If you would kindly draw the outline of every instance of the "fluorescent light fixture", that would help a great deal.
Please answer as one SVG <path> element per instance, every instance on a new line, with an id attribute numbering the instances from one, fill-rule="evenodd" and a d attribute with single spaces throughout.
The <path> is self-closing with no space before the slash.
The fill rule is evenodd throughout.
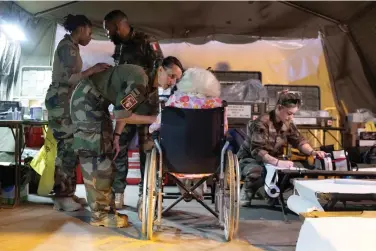
<path id="1" fill-rule="evenodd" d="M 23 32 L 17 25 L 10 24 L 6 23 L 2 23 L 0 26 L 4 33 L 12 39 L 15 40 L 19 41 L 23 41 L 26 40 L 25 34 Z"/>

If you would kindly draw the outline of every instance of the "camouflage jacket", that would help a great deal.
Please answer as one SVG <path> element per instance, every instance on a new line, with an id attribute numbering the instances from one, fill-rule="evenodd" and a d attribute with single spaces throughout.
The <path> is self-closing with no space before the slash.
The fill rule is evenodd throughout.
<path id="1" fill-rule="evenodd" d="M 137 65 L 143 67 L 150 79 L 151 84 L 154 78 L 156 68 L 163 59 L 163 54 L 159 45 L 158 41 L 150 36 L 142 32 L 136 31 L 132 28 L 129 35 L 127 39 L 122 44 L 116 45 L 115 50 L 113 57 L 116 64 L 132 64 Z"/>
<path id="2" fill-rule="evenodd" d="M 49 117 L 51 121 L 57 118 L 65 117 L 69 116 L 69 101 L 73 90 L 75 86 L 81 78 L 82 62 L 78 45 L 74 43 L 70 35 L 65 35 L 64 39 L 60 41 L 55 51 L 52 72 L 52 82 L 47 92 L 45 102 L 46 107 L 49 111 Z"/>
<path id="3" fill-rule="evenodd" d="M 70 35 L 65 35 L 63 39 L 59 43 L 55 51 L 53 64 L 52 77 L 52 82 L 77 83 L 79 79 L 72 79 L 72 75 L 77 74 L 79 75 L 82 69 L 82 60 L 81 58 L 78 44 L 74 43 Z"/>
<path id="4" fill-rule="evenodd" d="M 109 104 L 114 104 L 114 116 L 117 118 L 127 118 L 133 113 L 141 115 L 150 115 L 150 104 L 153 100 L 150 100 L 147 86 L 148 84 L 148 79 L 144 71 L 141 67 L 134 65 L 121 65 L 109 69 L 101 73 L 94 74 L 88 79 L 82 80 L 72 94 L 70 109 L 74 130 L 74 140 L 73 147 L 76 151 L 93 155 L 107 154 L 112 153 L 112 123 L 108 111 Z"/>
<path id="5" fill-rule="evenodd" d="M 288 123 L 278 122 L 276 120 L 275 110 L 263 115 L 253 121 L 250 121 L 247 127 L 247 137 L 241 146 L 237 155 L 239 159 L 248 158 L 252 158 L 262 162 L 264 155 L 268 154 L 274 157 L 280 157 L 283 153 L 283 148 L 287 143 L 291 144 L 294 148 L 298 148 L 307 142 L 292 122 Z"/>

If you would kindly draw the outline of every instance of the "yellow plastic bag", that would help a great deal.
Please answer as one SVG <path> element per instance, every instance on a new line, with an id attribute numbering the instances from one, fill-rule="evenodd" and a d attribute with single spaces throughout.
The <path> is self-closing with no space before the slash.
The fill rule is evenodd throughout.
<path id="1" fill-rule="evenodd" d="M 48 128 L 45 134 L 45 141 L 43 146 L 33 160 L 31 161 L 30 166 L 41 176 L 38 188 L 37 195 L 46 195 L 50 194 L 51 190 L 53 189 L 54 183 L 55 161 L 57 148 L 56 145 L 56 141 L 53 136 L 52 130 Z"/>
<path id="2" fill-rule="evenodd" d="M 366 132 L 376 132 L 376 127 L 375 123 L 376 122 L 371 121 L 367 122 L 365 126 Z"/>

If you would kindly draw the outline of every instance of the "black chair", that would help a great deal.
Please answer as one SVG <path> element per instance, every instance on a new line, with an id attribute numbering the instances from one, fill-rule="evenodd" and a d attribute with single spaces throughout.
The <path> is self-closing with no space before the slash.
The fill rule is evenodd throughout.
<path id="1" fill-rule="evenodd" d="M 154 225 L 160 228 L 162 215 L 167 212 L 187 196 L 191 196 L 215 216 L 224 227 L 226 241 L 231 240 L 237 230 L 239 215 L 240 174 L 237 158 L 229 148 L 229 143 L 224 134 L 224 107 L 209 109 L 183 109 L 172 107 L 166 107 L 162 110 L 161 121 L 161 127 L 159 133 L 154 133 L 153 136 L 155 145 L 146 161 L 144 179 L 143 203 L 141 211 L 142 232 L 148 240 L 152 238 Z M 163 178 L 165 174 L 169 175 L 186 193 L 182 195 L 173 203 L 162 211 L 163 187 Z M 194 190 L 209 178 L 216 176 L 215 210 L 214 210 L 198 197 Z M 200 180 L 189 189 L 171 173 L 188 175 L 201 174 Z"/>

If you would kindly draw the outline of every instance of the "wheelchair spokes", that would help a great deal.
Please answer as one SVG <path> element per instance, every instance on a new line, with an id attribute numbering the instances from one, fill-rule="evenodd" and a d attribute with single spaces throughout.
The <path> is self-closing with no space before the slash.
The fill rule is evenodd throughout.
<path id="1" fill-rule="evenodd" d="M 223 206 L 221 214 L 221 218 L 224 226 L 226 240 L 230 241 L 233 237 L 235 226 L 235 212 L 236 204 L 235 206 L 236 186 L 235 168 L 234 161 L 234 157 L 231 151 L 227 151 L 227 157 L 226 166 L 224 170 L 225 174 L 223 184 L 224 182 L 223 197 Z"/>
<path id="2" fill-rule="evenodd" d="M 156 218 L 156 213 L 157 193 L 156 170 L 157 166 L 156 149 L 154 148 L 149 158 L 149 156 L 146 164 L 148 164 L 144 173 L 148 175 L 144 177 L 144 192 L 143 196 L 142 227 L 142 233 L 146 238 L 150 240 L 153 236 L 153 232 L 154 222 Z"/>
<path id="3" fill-rule="evenodd" d="M 240 214 L 240 181 L 241 177 L 239 164 L 238 159 L 236 155 L 234 155 L 235 174 L 235 189 L 236 187 L 235 194 L 235 209 L 234 222 L 235 226 L 234 229 L 234 233 L 235 235 L 238 231 Z"/>
<path id="4" fill-rule="evenodd" d="M 157 148 L 153 148 L 152 152 L 148 155 L 145 168 L 142 215 L 142 233 L 148 240 L 152 239 L 153 235 L 154 226 L 161 227 L 161 216 L 171 209 L 183 199 L 186 194 L 194 199 L 216 217 L 218 218 L 220 223 L 224 227 L 225 239 L 228 241 L 232 240 L 238 228 L 239 212 L 239 188 L 240 177 L 239 168 L 236 156 L 229 150 L 224 147 L 222 154 L 221 172 L 209 175 L 202 178 L 191 187 L 185 186 L 173 173 L 165 172 L 185 191 L 185 195 L 182 195 L 169 206 L 162 210 L 162 206 L 161 202 L 165 195 L 162 191 L 163 187 L 163 183 L 161 177 L 165 174 L 162 170 L 161 165 L 163 164 L 160 158 L 157 154 Z M 206 204 L 196 192 L 195 190 L 213 175 L 220 178 L 215 183 L 215 208 L 214 210 Z"/>

